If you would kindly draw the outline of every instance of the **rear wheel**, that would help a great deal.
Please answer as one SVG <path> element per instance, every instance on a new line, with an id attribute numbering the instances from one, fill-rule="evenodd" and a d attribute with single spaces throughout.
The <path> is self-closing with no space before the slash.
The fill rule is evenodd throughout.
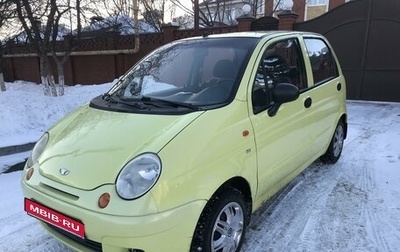
<path id="1" fill-rule="evenodd" d="M 339 159 L 343 148 L 344 143 L 345 131 L 344 125 L 342 121 L 340 121 L 337 126 L 327 151 L 320 159 L 325 163 L 329 163 L 332 164 L 336 163 Z"/>
<path id="2" fill-rule="evenodd" d="M 242 244 L 245 233 L 245 229 L 248 223 L 249 219 L 243 194 L 238 190 L 231 187 L 216 193 L 208 203 L 203 211 L 197 224 L 192 242 L 190 251 L 195 252 L 235 252 L 239 251 Z"/>

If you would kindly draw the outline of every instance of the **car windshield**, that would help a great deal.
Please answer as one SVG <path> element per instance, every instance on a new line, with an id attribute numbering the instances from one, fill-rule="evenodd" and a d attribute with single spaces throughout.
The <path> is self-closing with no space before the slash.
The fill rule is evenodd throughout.
<path id="1" fill-rule="evenodd" d="M 162 47 L 153 52 L 139 62 L 125 74 L 107 94 L 106 99 L 110 99 L 115 102 L 120 101 L 126 103 L 133 102 L 137 105 L 146 106 L 151 103 L 166 109 L 174 107 L 199 108 L 208 108 L 212 106 L 221 106 L 233 99 L 250 53 L 253 49 L 257 40 L 249 38 L 202 38 L 175 42 Z"/>

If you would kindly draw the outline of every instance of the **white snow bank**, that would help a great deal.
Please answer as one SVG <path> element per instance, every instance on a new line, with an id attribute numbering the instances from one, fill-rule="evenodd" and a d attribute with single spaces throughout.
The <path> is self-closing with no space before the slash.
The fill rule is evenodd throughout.
<path id="1" fill-rule="evenodd" d="M 36 141 L 47 128 L 77 107 L 89 102 L 93 98 L 109 90 L 114 83 L 83 86 L 82 85 L 70 86 L 65 86 L 65 95 L 60 97 L 51 97 L 43 95 L 43 86 L 34 83 L 22 81 L 17 81 L 13 83 L 6 83 L 7 91 L 0 93 L 0 147 L 22 144 Z"/>

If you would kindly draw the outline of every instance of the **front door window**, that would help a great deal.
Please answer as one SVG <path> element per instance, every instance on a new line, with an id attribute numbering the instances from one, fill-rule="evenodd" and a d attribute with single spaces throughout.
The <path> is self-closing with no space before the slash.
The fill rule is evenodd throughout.
<path id="1" fill-rule="evenodd" d="M 303 57 L 300 50 L 299 44 L 297 39 L 292 38 L 279 41 L 272 44 L 264 51 L 263 56 L 259 64 L 257 73 L 252 92 L 252 98 L 253 110 L 255 114 L 265 110 L 270 106 L 274 104 L 274 99 L 271 91 L 277 83 L 289 83 L 298 87 L 300 91 L 308 88 L 307 83 L 305 69 L 303 62 Z"/>

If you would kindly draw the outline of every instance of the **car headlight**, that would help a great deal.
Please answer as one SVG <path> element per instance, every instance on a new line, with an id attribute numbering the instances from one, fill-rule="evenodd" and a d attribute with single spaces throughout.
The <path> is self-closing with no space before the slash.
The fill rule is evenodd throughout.
<path id="1" fill-rule="evenodd" d="M 46 131 L 46 133 L 42 135 L 42 136 L 37 142 L 32 150 L 31 154 L 27 161 L 27 167 L 31 167 L 36 163 L 43 152 L 47 144 L 49 137 L 49 135 Z"/>
<path id="2" fill-rule="evenodd" d="M 117 179 L 116 186 L 116 190 L 118 194 L 121 198 L 131 200 L 139 197 L 143 195 L 149 191 L 154 185 L 157 181 L 160 175 L 161 171 L 161 163 L 160 159 L 156 154 L 150 153 L 145 153 L 133 159 L 123 167 Z"/>

